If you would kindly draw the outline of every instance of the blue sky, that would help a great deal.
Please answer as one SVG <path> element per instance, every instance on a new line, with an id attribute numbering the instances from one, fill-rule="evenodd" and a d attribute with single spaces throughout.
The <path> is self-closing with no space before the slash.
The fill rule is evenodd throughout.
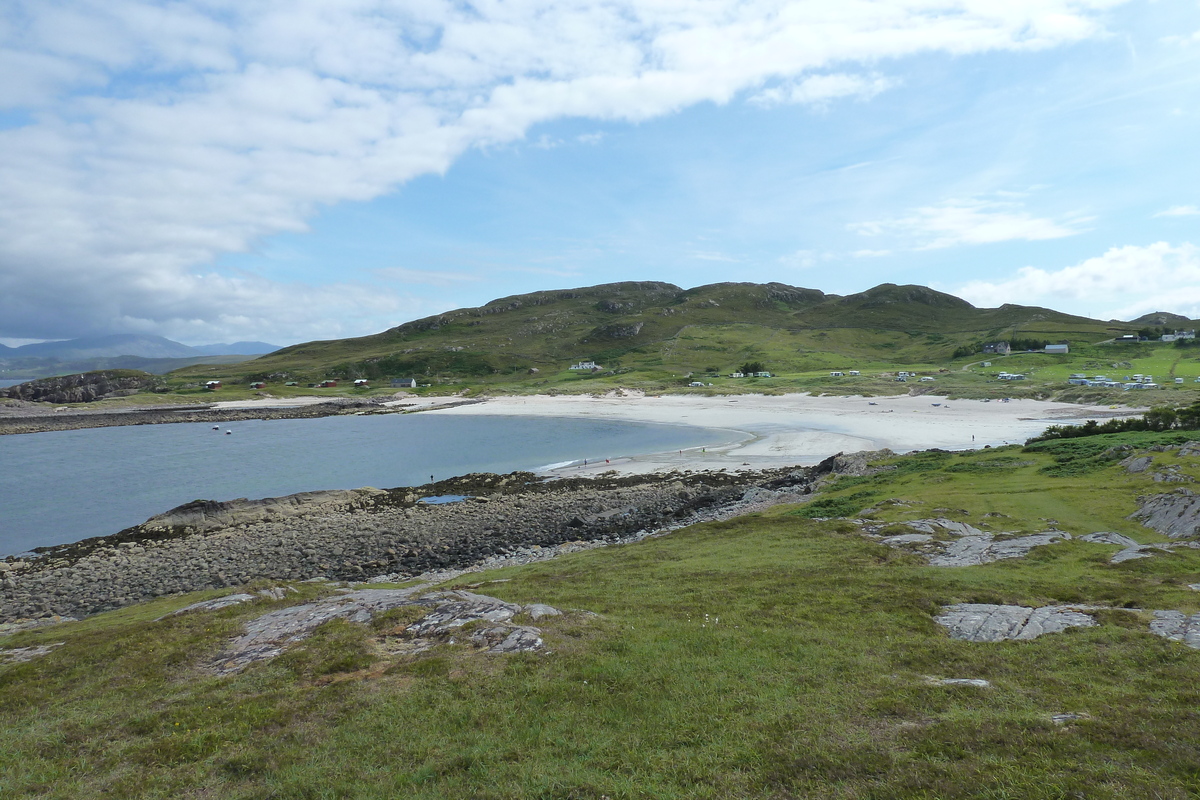
<path id="1" fill-rule="evenodd" d="M 249 9 L 230 0 L 18 2 L 0 11 L 0 70 L 16 78 L 0 91 L 0 342 L 118 332 L 151 332 L 191 343 L 256 339 L 280 343 L 372 333 L 413 318 L 521 292 L 625 280 L 661 280 L 687 287 L 719 281 L 779 281 L 845 295 L 885 282 L 926 284 L 985 306 L 1023 302 L 1106 319 L 1166 310 L 1200 318 L 1200 2 L 922 0 L 814 2 L 494 2 L 265 0 Z"/>

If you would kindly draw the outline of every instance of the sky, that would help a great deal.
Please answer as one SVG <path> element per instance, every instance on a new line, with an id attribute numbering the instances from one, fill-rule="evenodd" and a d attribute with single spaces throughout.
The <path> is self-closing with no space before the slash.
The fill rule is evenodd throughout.
<path id="1" fill-rule="evenodd" d="M 886 282 L 924 284 L 985 307 L 1020 302 L 1108 320 L 1162 310 L 1200 318 L 1200 2 L 1196 0 L 525 0 L 466 2 L 423 0 L 6 0 L 0 13 L 0 343 L 119 333 L 157 334 L 190 344 L 258 340 L 278 344 L 370 334 L 417 318 L 518 293 L 629 280 L 669 281 L 685 288 L 722 281 L 780 282 L 846 295 Z"/>

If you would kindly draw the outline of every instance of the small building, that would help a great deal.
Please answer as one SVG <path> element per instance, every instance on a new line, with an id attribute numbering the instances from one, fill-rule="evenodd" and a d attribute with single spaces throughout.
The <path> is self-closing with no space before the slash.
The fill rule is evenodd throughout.
<path id="1" fill-rule="evenodd" d="M 285 386 L 296 386 L 299 384 L 295 381 L 290 381 L 285 383 Z"/>
<path id="2" fill-rule="evenodd" d="M 1115 341 L 1122 342 L 1134 342 L 1139 341 L 1139 337 L 1135 334 L 1127 334 L 1115 338 Z"/>
<path id="3" fill-rule="evenodd" d="M 744 372 L 736 371 L 729 374 L 729 378 L 741 378 L 745 377 Z"/>
<path id="4" fill-rule="evenodd" d="M 353 382 L 353 386 L 356 388 L 369 388 L 368 380 L 364 379 L 355 379 Z"/>
<path id="5" fill-rule="evenodd" d="M 990 367 L 992 366 L 992 362 L 990 361 L 985 361 L 980 365 L 983 367 Z"/>
<path id="6" fill-rule="evenodd" d="M 1167 342 L 1173 342 L 1178 340 L 1191 339 L 1195 339 L 1196 333 L 1194 329 L 1189 331 L 1176 331 L 1171 334 L 1163 334 L 1160 341 Z"/>
<path id="7" fill-rule="evenodd" d="M 1010 343 L 1006 341 L 998 341 L 1000 342 L 985 343 L 982 347 L 982 352 L 988 354 L 996 354 L 1007 355 L 1011 353 Z"/>
<path id="8" fill-rule="evenodd" d="M 417 388 L 417 382 L 415 378 L 403 378 L 401 379 L 391 379 L 391 388 Z"/>
<path id="9" fill-rule="evenodd" d="M 851 376 L 858 376 L 862 373 L 858 370 L 849 370 L 847 374 Z"/>
<path id="10" fill-rule="evenodd" d="M 771 373 L 767 371 L 761 371 L 753 373 L 753 377 L 760 378 L 768 378 L 773 377 Z"/>
<path id="11" fill-rule="evenodd" d="M 212 391 L 213 390 L 217 390 L 221 388 L 222 384 L 221 380 L 209 380 L 204 383 L 205 389 Z"/>
<path id="12" fill-rule="evenodd" d="M 593 371 L 601 369 L 601 367 L 593 361 L 581 361 L 569 367 L 570 370 L 579 371 Z"/>
<path id="13" fill-rule="evenodd" d="M 338 385 L 336 380 L 329 379 L 320 382 L 317 384 L 317 388 L 332 388 Z"/>
<path id="14" fill-rule="evenodd" d="M 261 381 L 257 381 L 249 384 L 249 388 L 254 389 L 262 389 L 266 388 L 266 383 Z"/>
<path id="15" fill-rule="evenodd" d="M 1051 344 L 1044 347 L 1044 352 L 1048 354 L 1069 354 L 1069 344 Z"/>
<path id="16" fill-rule="evenodd" d="M 845 373 L 841 371 L 830 371 L 830 377 L 844 377 Z"/>

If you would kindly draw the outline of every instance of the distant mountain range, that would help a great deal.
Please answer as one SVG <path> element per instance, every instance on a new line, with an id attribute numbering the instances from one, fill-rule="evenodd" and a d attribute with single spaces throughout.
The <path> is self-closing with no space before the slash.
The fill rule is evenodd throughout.
<path id="1" fill-rule="evenodd" d="M 131 334 L 117 334 L 111 335 L 29 344 L 13 348 L 0 345 L 0 358 L 31 358 L 65 360 L 127 356 L 136 356 L 146 358 L 189 358 L 199 356 L 224 355 L 260 355 L 279 350 L 279 346 L 261 342 L 240 342 L 190 346 L 159 336 Z"/>
<path id="2" fill-rule="evenodd" d="M 278 346 L 262 342 L 240 342 L 190 346 L 159 336 L 131 334 L 110 335 L 31 344 L 13 348 L 0 345 L 0 379 L 16 380 L 55 376 L 102 369 L 135 369 L 158 374 L 197 364 L 225 364 L 236 363 L 278 350 Z"/>

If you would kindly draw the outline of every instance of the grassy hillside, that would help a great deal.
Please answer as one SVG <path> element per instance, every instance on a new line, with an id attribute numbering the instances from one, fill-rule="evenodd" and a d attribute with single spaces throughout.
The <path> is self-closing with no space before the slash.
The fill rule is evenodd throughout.
<path id="1" fill-rule="evenodd" d="M 893 459 L 891 471 L 867 478 L 844 478 L 812 506 L 787 506 L 630 545 L 575 554 L 554 561 L 470 576 L 482 593 L 598 613 L 542 621 L 550 653 L 482 658 L 455 644 L 412 656 L 389 654 L 376 644 L 380 626 L 329 623 L 307 644 L 234 677 L 213 677 L 196 666 L 267 605 L 153 620 L 197 597 L 172 598 L 1 640 L 3 647 L 66 643 L 33 663 L 0 667 L 0 782 L 4 797 L 441 798 L 1187 798 L 1200 792 L 1199 652 L 1147 633 L 1150 608 L 1200 612 L 1200 551 L 1183 549 L 1113 566 L 1107 560 L 1116 547 L 1072 541 L 1035 549 L 1028 557 L 971 567 L 938 568 L 865 536 L 851 518 L 869 517 L 879 524 L 939 516 L 998 532 L 1119 531 L 1148 543 L 1164 539 L 1127 519 L 1139 496 L 1164 487 L 1096 455 L 1124 442 L 1142 450 L 1186 435 L 1139 433 L 957 454 L 934 452 Z M 1096 612 L 1101 624 L 1019 642 L 975 643 L 952 640 L 931 616 L 956 601 L 1020 604 L 1089 603 L 1133 610 Z M 1196 459 L 1153 451 L 1156 462 L 1200 479 Z M 985 679 L 989 688 L 935 685 L 936 678 Z M 286 605 L 328 590 L 307 583 Z M 1063 725 L 1050 718 L 1066 711 L 1080 716 Z"/>
<path id="2" fill-rule="evenodd" d="M 1006 305 L 996 309 L 977 309 L 960 299 L 923 287 L 886 284 L 846 298 L 782 284 L 721 283 L 687 290 L 665 283 L 630 282 L 501 298 L 478 308 L 462 309 L 408 323 L 372 336 L 295 345 L 238 366 L 181 370 L 171 376 L 177 386 L 217 376 L 236 383 L 254 380 L 311 382 L 326 378 L 382 380 L 408 376 L 435 385 L 469 384 L 515 391 L 555 388 L 562 378 L 613 379 L 666 386 L 687 375 L 726 375 L 748 360 L 761 360 L 771 372 L 786 376 L 856 367 L 876 371 L 908 367 L 927 369 L 952 368 L 969 362 L 964 356 L 985 341 L 1017 338 L 1090 344 L 1136 329 L 1122 323 L 1104 323 L 1040 308 Z M 601 363 L 601 375 L 569 374 L 567 366 L 582 359 Z"/>

